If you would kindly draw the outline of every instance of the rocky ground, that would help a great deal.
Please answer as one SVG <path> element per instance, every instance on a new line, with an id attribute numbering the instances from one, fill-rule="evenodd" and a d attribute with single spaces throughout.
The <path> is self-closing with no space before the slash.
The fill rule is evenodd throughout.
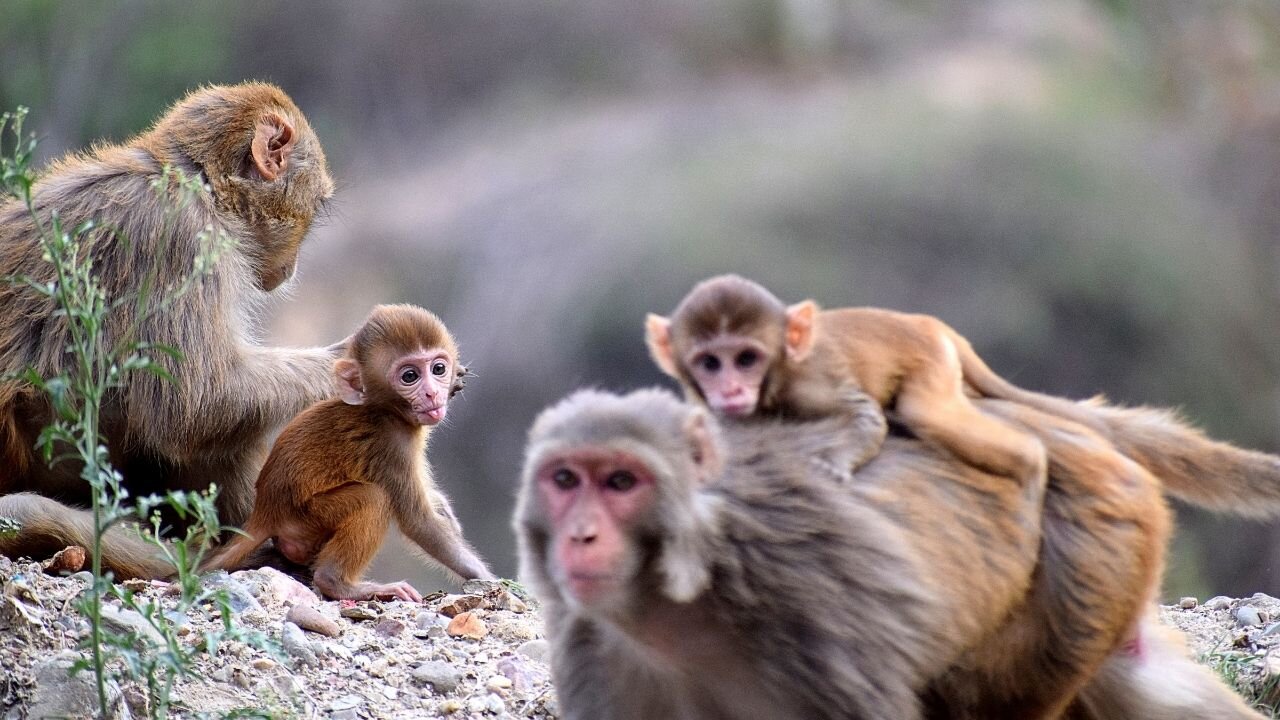
<path id="1" fill-rule="evenodd" d="M 175 684 L 171 717 L 269 716 L 353 720 L 361 718 L 556 718 L 557 711 L 545 661 L 546 647 L 539 618 L 518 596 L 519 588 L 473 581 L 459 595 L 432 594 L 421 605 L 404 602 L 321 602 L 309 589 L 277 571 L 267 569 L 209 576 L 206 580 L 226 588 L 243 627 L 261 630 L 283 648 L 279 656 L 240 642 L 228 642 L 214 654 L 200 653 L 192 676 Z M 89 672 L 70 679 L 66 670 L 86 653 L 80 649 L 90 629 L 72 602 L 87 587 L 87 576 L 53 577 L 43 572 L 40 563 L 14 563 L 0 556 L 0 718 L 89 717 L 96 707 L 96 693 Z M 148 708 L 141 686 L 126 683 L 111 689 L 118 705 L 117 717 L 146 717 Z M 205 631 L 217 630 L 221 621 L 211 606 L 182 617 L 182 640 L 197 644 Z M 147 633 L 143 619 L 132 612 L 111 611 L 112 628 Z M 171 603 L 166 586 L 146 583 L 135 588 L 141 594 Z"/>
<path id="2" fill-rule="evenodd" d="M 420 605 L 402 602 L 322 602 L 308 588 L 272 569 L 213 575 L 204 581 L 225 588 L 244 628 L 260 630 L 280 645 L 279 655 L 236 640 L 225 644 L 214 654 L 199 653 L 192 676 L 178 681 L 172 694 L 174 717 L 268 716 L 354 720 L 366 718 L 554 718 L 559 715 L 545 660 L 547 650 L 539 617 L 521 598 L 518 586 L 471 581 L 457 594 L 434 593 Z M 0 557 L 0 720 L 52 717 L 89 717 L 97 704 L 90 674 L 69 677 L 67 669 L 86 654 L 81 649 L 90 629 L 72 603 L 87 585 L 85 573 L 60 578 L 47 574 L 40 563 L 15 563 Z M 1201 604 L 1190 598 L 1160 611 L 1163 620 L 1186 631 L 1193 655 L 1214 667 L 1248 697 L 1274 704 L 1280 697 L 1280 600 L 1260 594 L 1244 599 L 1214 598 Z M 182 641 L 194 643 L 220 625 L 214 608 L 204 606 L 179 617 Z M 111 688 L 119 717 L 147 716 L 147 701 L 141 685 L 126 683 Z M 147 632 L 140 617 L 114 607 L 106 612 L 114 630 Z M 170 606 L 173 594 L 164 584 L 136 584 L 135 591 Z"/>
<path id="3" fill-rule="evenodd" d="M 1199 604 L 1195 598 L 1183 598 L 1178 605 L 1159 608 L 1161 620 L 1184 631 L 1193 656 L 1216 669 L 1225 680 L 1253 702 L 1258 709 L 1270 717 L 1280 718 L 1280 600 L 1260 592 L 1249 598 L 1237 599 L 1219 596 Z"/>

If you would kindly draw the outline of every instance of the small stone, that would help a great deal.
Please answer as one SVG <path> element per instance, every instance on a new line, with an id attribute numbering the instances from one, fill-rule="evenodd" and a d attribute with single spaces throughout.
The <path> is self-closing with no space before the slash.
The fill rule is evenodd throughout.
<path id="1" fill-rule="evenodd" d="M 331 702 L 329 706 L 329 711 L 338 711 L 354 709 L 360 707 L 364 702 L 363 698 L 357 695 L 344 695 Z"/>
<path id="2" fill-rule="evenodd" d="M 462 672 L 448 663 L 437 661 L 427 661 L 412 670 L 410 675 L 418 682 L 431 685 L 438 694 L 447 694 L 453 692 L 462 678 Z"/>
<path id="3" fill-rule="evenodd" d="M 299 626 L 289 621 L 284 621 L 282 629 L 282 645 L 285 652 L 294 657 L 304 664 L 313 665 L 318 664 L 318 658 L 302 630 Z"/>
<path id="4" fill-rule="evenodd" d="M 503 692 L 512 688 L 513 683 L 509 678 L 502 676 L 496 676 L 489 679 L 486 683 L 485 688 L 491 692 Z"/>
<path id="5" fill-rule="evenodd" d="M 1260 626 L 1263 622 L 1259 612 L 1254 608 L 1247 606 L 1242 606 L 1236 610 L 1236 618 L 1237 624 L 1241 627 L 1251 627 Z"/>
<path id="6" fill-rule="evenodd" d="M 329 717 L 333 720 L 358 720 L 360 716 L 356 708 L 349 708 L 347 709 L 339 710 L 330 712 Z"/>
<path id="7" fill-rule="evenodd" d="M 259 591 L 258 596 L 268 601 L 290 604 L 318 604 L 320 600 L 315 593 L 295 579 L 273 568 L 265 567 L 251 572 L 255 578 Z"/>
<path id="8" fill-rule="evenodd" d="M 1198 604 L 1197 598 L 1193 597 L 1184 597 L 1179 600 L 1178 606 L 1182 609 L 1187 610 L 1196 608 Z"/>
<path id="9" fill-rule="evenodd" d="M 458 712 L 462 710 L 463 706 L 461 702 L 455 699 L 448 699 L 441 703 L 438 707 L 440 715 L 450 715 Z"/>
<path id="10" fill-rule="evenodd" d="M 76 580 L 82 582 L 87 585 L 92 585 L 94 577 L 92 573 L 88 571 L 80 571 L 82 572 L 77 572 L 69 576 L 71 580 Z"/>
<path id="11" fill-rule="evenodd" d="M 535 639 L 522 644 L 517 648 L 517 652 L 532 660 L 539 662 L 546 662 L 549 654 L 549 647 L 548 642 L 544 639 Z"/>
<path id="12" fill-rule="evenodd" d="M 490 694 L 485 699 L 485 710 L 491 714 L 495 715 L 499 715 L 503 713 L 505 709 L 505 704 L 502 698 L 496 695 Z"/>
<path id="13" fill-rule="evenodd" d="M 502 676 L 511 682 L 511 686 L 517 693 L 528 694 L 536 686 L 550 680 L 547 672 L 537 667 L 531 666 L 524 661 L 518 656 L 512 656 L 501 659 L 495 667 Z"/>
<path id="14" fill-rule="evenodd" d="M 485 697 L 475 696 L 470 698 L 467 704 L 468 711 L 474 714 L 482 714 L 487 710 L 488 706 Z"/>
<path id="15" fill-rule="evenodd" d="M 269 681 L 270 686 L 276 694 L 286 697 L 292 697 L 304 691 L 304 681 L 300 678 L 293 675 L 284 674 L 280 674 L 272 677 Z"/>
<path id="16" fill-rule="evenodd" d="M 104 625 L 116 632 L 123 634 L 134 633 L 138 636 L 149 640 L 154 646 L 161 647 L 165 645 L 164 637 L 138 612 L 121 608 L 111 604 L 102 604 L 101 609 L 101 614 Z"/>
<path id="17" fill-rule="evenodd" d="M 502 584 L 498 581 L 492 580 L 470 579 L 463 582 L 461 588 L 464 593 L 476 595 L 485 595 L 503 590 Z"/>
<path id="18" fill-rule="evenodd" d="M 304 629 L 330 637 L 338 637 L 341 631 L 337 623 L 325 616 L 312 604 L 296 604 L 287 612 L 286 619 Z"/>
<path id="19" fill-rule="evenodd" d="M 375 629 L 378 634 L 387 637 L 395 637 L 403 633 L 407 627 L 405 623 L 399 620 L 392 618 L 387 618 L 378 622 Z"/>
<path id="20" fill-rule="evenodd" d="M 318 650 L 324 654 L 338 659 L 343 661 L 350 662 L 353 660 L 353 654 L 351 650 L 344 646 L 336 643 L 326 642 L 322 642 L 319 646 Z"/>
<path id="21" fill-rule="evenodd" d="M 523 613 L 527 612 L 528 608 L 527 604 L 519 598 L 512 594 L 504 591 L 499 597 L 498 608 L 516 613 Z"/>
<path id="22" fill-rule="evenodd" d="M 439 613 L 448 617 L 455 617 L 462 613 L 482 607 L 486 605 L 485 598 L 478 595 L 448 595 L 443 598 Z"/>
<path id="23" fill-rule="evenodd" d="M 1234 603 L 1233 599 L 1225 596 L 1215 596 L 1203 604 L 1203 607 L 1210 610 L 1226 610 Z"/>
<path id="24" fill-rule="evenodd" d="M 231 674 L 231 679 L 233 684 L 243 689 L 249 689 L 251 686 L 251 682 L 249 676 L 242 670 L 236 667 Z"/>
<path id="25" fill-rule="evenodd" d="M 33 718 L 58 717 L 98 717 L 98 697 L 92 673 L 83 672 L 71 677 L 69 670 L 78 655 L 72 654 L 62 654 L 33 668 L 35 686 L 27 716 Z M 109 702 L 112 708 L 119 708 L 120 691 L 114 682 L 108 686 Z M 121 713 L 116 712 L 112 715 L 118 717 Z"/>
<path id="26" fill-rule="evenodd" d="M 488 634 L 488 629 L 483 620 L 475 612 L 464 612 L 454 617 L 445 630 L 451 637 L 462 637 L 477 640 L 481 639 Z"/>
<path id="27" fill-rule="evenodd" d="M 379 613 L 367 605 L 356 604 L 348 606 L 345 605 L 341 607 L 339 613 L 342 617 L 350 619 L 354 621 L 362 621 L 375 620 L 380 616 Z"/>
<path id="28" fill-rule="evenodd" d="M 84 568 L 87 557 L 85 548 L 78 546 L 68 546 L 55 554 L 43 564 L 44 571 L 49 574 L 56 575 L 76 573 Z"/>
<path id="29" fill-rule="evenodd" d="M 276 667 L 277 663 L 271 659 L 265 658 L 260 658 L 252 661 L 251 666 L 255 669 L 261 671 L 267 671 Z"/>
<path id="30" fill-rule="evenodd" d="M 1269 625 L 1262 633 L 1263 636 L 1270 636 L 1280 634 L 1280 622 L 1276 622 Z"/>
<path id="31" fill-rule="evenodd" d="M 247 585 L 224 571 L 217 571 L 203 577 L 202 584 L 207 588 L 225 592 L 231 610 L 237 614 L 250 610 L 262 612 L 263 608 Z"/>
<path id="32" fill-rule="evenodd" d="M 1275 604 L 1280 603 L 1280 599 L 1274 597 L 1262 592 L 1257 592 L 1251 596 L 1250 600 L 1256 603 L 1262 603 Z"/>
<path id="33" fill-rule="evenodd" d="M 386 676 L 389 672 L 390 664 L 388 660 L 384 657 L 376 660 L 371 663 L 368 669 L 370 675 L 381 678 Z"/>

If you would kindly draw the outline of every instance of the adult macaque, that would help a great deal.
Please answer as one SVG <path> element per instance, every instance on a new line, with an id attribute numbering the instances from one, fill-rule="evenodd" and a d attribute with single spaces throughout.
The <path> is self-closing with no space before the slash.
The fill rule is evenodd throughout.
<path id="1" fill-rule="evenodd" d="M 678 306 L 671 319 L 649 314 L 646 323 L 646 340 L 652 357 L 663 371 L 680 381 L 693 397 L 701 398 L 715 413 L 742 418 L 757 412 L 800 419 L 830 413 L 838 390 L 846 386 L 867 393 L 919 436 L 943 446 L 974 467 L 1021 480 L 1044 472 L 1044 448 L 1033 436 L 979 411 L 965 393 L 966 383 L 985 392 L 993 379 L 1003 384 L 957 332 L 936 318 L 873 308 L 854 308 L 820 311 L 812 300 L 787 307 L 762 286 L 738 276 L 726 275 L 700 282 Z M 855 466 L 867 458 L 849 458 Z"/>
<path id="2" fill-rule="evenodd" d="M 1037 434 L 1050 450 L 1053 490 L 1044 497 L 1044 550 L 1039 549 L 1042 496 L 938 455 L 917 442 L 891 437 L 850 488 L 839 487 L 805 461 L 824 442 L 849 442 L 851 413 L 810 422 L 716 425 L 706 413 L 657 391 L 620 397 L 590 391 L 576 394 L 543 414 L 532 428 L 516 521 L 523 574 L 544 602 L 558 692 L 567 718 L 920 718 L 1058 718 L 1094 674 L 1071 717 L 1094 720 L 1114 708 L 1130 708 L 1123 691 L 1158 696 L 1166 687 L 1151 671 L 1166 669 L 1195 680 L 1181 697 L 1166 693 L 1144 718 L 1201 717 L 1258 718 L 1183 657 L 1152 641 L 1141 614 L 1158 578 L 1167 518 L 1155 480 L 1087 432 L 1019 406 L 983 401 L 984 409 Z"/>
<path id="3" fill-rule="evenodd" d="M 164 295 L 192 272 L 202 230 L 230 237 L 236 243 L 207 277 L 161 312 L 137 316 L 131 301 L 111 308 L 104 327 L 107 343 L 131 339 L 179 347 L 187 356 L 181 364 L 162 358 L 176 383 L 143 372 L 128 376 L 127 385 L 105 398 L 101 424 L 114 463 L 134 495 L 170 489 L 202 489 L 215 481 L 220 488 L 219 507 L 224 523 L 241 524 L 252 506 L 254 479 L 265 457 L 269 436 L 305 407 L 334 394 L 331 369 L 336 350 L 271 348 L 257 345 L 254 307 L 293 274 L 300 245 L 317 212 L 334 191 L 320 143 L 304 116 L 284 92 L 268 84 L 202 87 L 175 104 L 151 129 L 121 145 L 101 145 L 51 164 L 33 187 L 34 202 L 41 224 L 47 228 L 55 212 L 67 229 L 92 219 L 97 227 L 81 237 L 81 253 L 93 257 L 95 273 L 111 299 Z M 56 545 L 85 544 L 81 511 L 32 499 L 28 492 L 84 507 L 89 491 L 73 461 L 48 467 L 34 450 L 37 436 L 52 417 L 47 399 L 11 376 L 29 366 L 48 378 L 67 367 L 68 326 L 50 300 L 20 283 L 0 282 L 0 471 L 0 514 L 42 531 L 0 541 L 0 554 L 31 553 L 40 537 Z M 37 226 L 20 201 L 0 205 L 0 277 L 26 276 L 38 282 L 51 281 L 54 270 L 43 258 Z M 159 193 L 153 186 L 168 165 L 205 182 L 192 201 L 180 207 L 175 186 Z M 108 544 L 103 559 L 119 575 L 130 575 L 133 549 Z"/>
<path id="4" fill-rule="evenodd" d="M 453 338 L 436 315 L 411 305 L 377 306 L 349 344 L 349 354 L 335 364 L 342 397 L 315 404 L 290 422 L 277 440 L 258 479 L 256 501 L 244 531 L 210 559 L 205 568 L 236 569 L 252 551 L 270 538 L 287 560 L 312 567 L 314 583 L 328 598 L 365 600 L 383 596 L 420 602 L 420 594 L 406 582 L 379 584 L 360 579 L 381 544 L 393 516 L 404 533 L 435 560 L 464 579 L 494 577 L 465 540 L 446 497 L 436 487 L 424 456 L 430 429 L 445 418 L 449 399 L 458 389 L 456 381 L 464 373 Z"/>
<path id="5" fill-rule="evenodd" d="M 1076 402 L 1018 388 L 991 371 L 964 338 L 936 319 L 865 308 L 819 311 L 811 300 L 788 307 L 759 284 L 731 275 L 712 278 L 695 286 L 669 319 L 650 314 L 646 322 L 646 341 L 658 366 L 681 383 L 688 397 L 702 401 L 718 413 L 736 417 L 755 414 L 801 418 L 821 416 L 840 404 L 838 391 L 853 385 L 868 393 L 918 435 L 941 444 L 971 464 L 996 472 L 1019 465 L 999 460 L 1041 458 L 1027 443 L 1028 434 L 977 409 L 965 390 L 982 397 L 1014 401 L 1084 425 L 1158 477 L 1168 491 L 1183 500 L 1213 509 L 1260 517 L 1280 514 L 1280 457 L 1211 440 L 1170 411 L 1144 407 L 1118 408 L 1095 399 Z M 854 466 L 868 456 L 852 456 Z"/>

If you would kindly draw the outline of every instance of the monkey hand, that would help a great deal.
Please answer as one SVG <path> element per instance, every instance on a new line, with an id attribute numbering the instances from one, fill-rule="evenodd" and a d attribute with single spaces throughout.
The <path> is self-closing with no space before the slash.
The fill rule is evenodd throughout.
<path id="1" fill-rule="evenodd" d="M 819 474 L 835 480 L 838 485 L 847 485 L 852 483 L 854 468 L 849 464 L 836 462 L 829 458 L 821 456 L 811 456 L 809 460 L 811 464 Z"/>
<path id="2" fill-rule="evenodd" d="M 361 583 L 356 586 L 357 595 L 363 596 L 354 599 L 381 599 L 386 600 L 395 599 L 417 603 L 422 602 L 422 597 L 418 591 L 405 581 L 390 583 Z"/>

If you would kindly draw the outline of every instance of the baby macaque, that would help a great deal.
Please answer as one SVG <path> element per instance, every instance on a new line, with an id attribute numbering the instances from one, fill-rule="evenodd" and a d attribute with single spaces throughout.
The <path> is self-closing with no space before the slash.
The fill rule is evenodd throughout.
<path id="1" fill-rule="evenodd" d="M 820 311 L 811 299 L 788 307 L 758 283 L 728 274 L 700 282 L 678 306 L 670 319 L 651 314 L 646 320 L 646 339 L 652 357 L 663 371 L 681 382 L 690 396 L 703 400 L 716 414 L 743 418 L 757 413 L 803 419 L 827 416 L 842 404 L 843 389 L 864 391 L 920 437 L 940 445 L 976 468 L 1021 480 L 1043 474 L 1046 461 L 1044 448 L 1035 437 L 977 409 L 965 393 L 966 385 L 984 396 L 1006 398 L 1009 384 L 991 371 L 962 336 L 936 318 L 873 308 L 854 308 Z M 868 455 L 849 459 L 856 466 L 867 459 Z"/>
<path id="2" fill-rule="evenodd" d="M 276 442 L 258 478 L 256 501 L 242 536 L 235 538 L 206 563 L 206 568 L 235 569 L 263 542 L 273 538 L 279 551 L 292 562 L 313 567 L 315 584 L 325 596 L 337 599 L 370 599 L 383 596 L 420 602 L 422 596 L 406 582 L 380 584 L 361 579 L 380 546 L 392 517 L 414 543 L 461 579 L 494 577 L 466 541 L 446 497 L 436 488 L 425 455 L 429 430 L 444 419 L 450 397 L 460 389 L 465 368 L 458 362 L 455 341 L 435 314 L 409 305 L 378 305 L 349 342 L 348 353 L 334 365 L 342 397 L 313 405 L 288 424 Z"/>

